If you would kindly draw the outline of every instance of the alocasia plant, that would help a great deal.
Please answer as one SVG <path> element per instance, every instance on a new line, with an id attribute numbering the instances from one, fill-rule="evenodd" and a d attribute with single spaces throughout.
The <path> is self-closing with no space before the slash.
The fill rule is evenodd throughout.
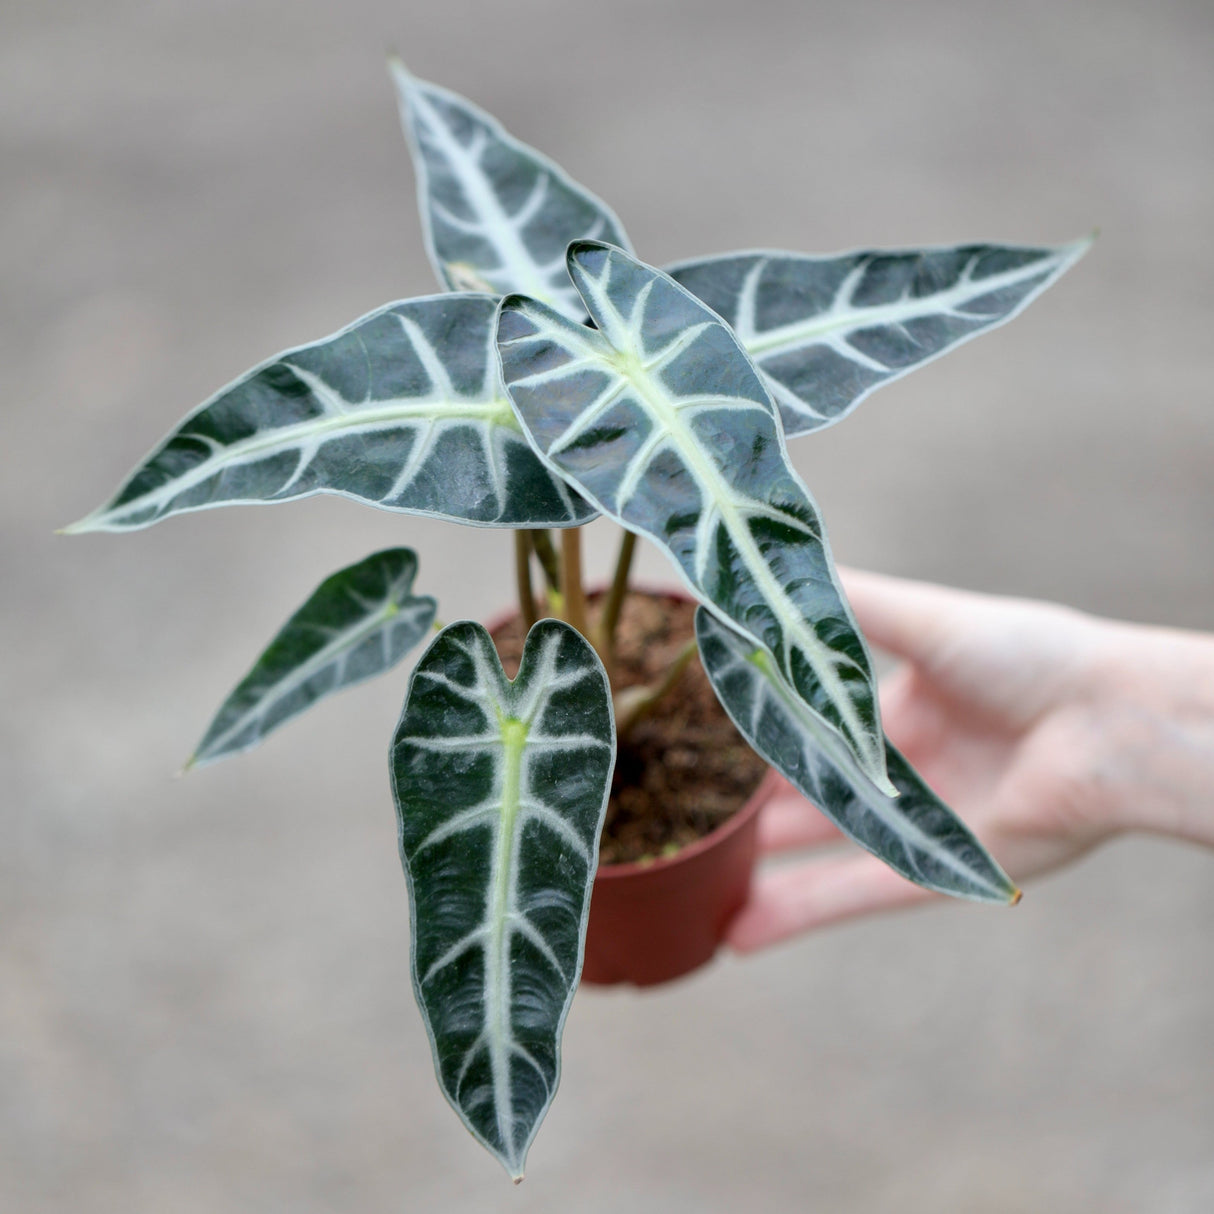
<path id="1" fill-rule="evenodd" d="M 1014 316 L 1083 254 L 1087 241 L 1049 249 L 986 245 L 817 257 L 774 251 L 730 253 L 657 270 L 633 256 L 619 220 L 604 204 L 466 100 L 393 66 L 406 137 L 413 152 L 425 243 L 444 293 L 384 305 L 331 336 L 276 355 L 203 402 L 138 466 L 112 499 L 68 531 L 132 530 L 185 511 L 337 493 L 386 510 L 514 530 L 521 616 L 531 626 L 516 679 L 506 678 L 488 633 L 468 620 L 442 628 L 415 665 L 391 752 L 391 772 L 411 908 L 413 978 L 443 1092 L 467 1126 L 516 1178 L 558 1083 L 562 1026 L 580 974 L 589 900 L 619 729 L 635 718 L 636 696 L 612 698 L 614 632 L 637 535 L 656 543 L 699 604 L 695 631 L 707 675 L 728 714 L 753 747 L 856 841 L 910 880 L 947 894 L 990 902 L 1013 902 L 1018 891 L 965 826 L 883 738 L 871 658 L 838 582 L 818 509 L 788 459 L 786 441 L 840 421 L 872 390 Z M 244 751 L 327 693 L 391 669 L 431 630 L 435 600 L 413 593 L 418 558 L 407 548 L 373 554 L 330 577 L 286 624 L 216 715 L 190 764 Z M 593 631 L 587 624 L 577 528 L 602 512 L 625 529 L 614 587 Z M 543 569 L 556 619 L 536 620 L 531 560 Z"/>

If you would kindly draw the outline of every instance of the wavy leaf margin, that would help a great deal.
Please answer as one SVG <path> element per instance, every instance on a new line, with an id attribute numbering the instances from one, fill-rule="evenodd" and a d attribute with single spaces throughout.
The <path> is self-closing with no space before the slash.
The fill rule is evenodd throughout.
<path id="1" fill-rule="evenodd" d="M 408 882 L 413 939 L 412 973 L 441 1088 L 464 1124 L 518 1181 L 522 1176 L 527 1152 L 559 1082 L 561 1032 L 581 971 L 589 901 L 615 757 L 614 719 L 607 675 L 589 643 L 569 625 L 549 618 L 528 633 L 517 678 L 507 680 L 488 632 L 473 622 L 454 623 L 439 634 L 415 667 L 390 754 L 402 860 Z"/>

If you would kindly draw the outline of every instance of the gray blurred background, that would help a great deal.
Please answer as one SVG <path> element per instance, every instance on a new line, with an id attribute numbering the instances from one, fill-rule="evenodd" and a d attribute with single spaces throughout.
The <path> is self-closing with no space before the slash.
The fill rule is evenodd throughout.
<path id="1" fill-rule="evenodd" d="M 644 258 L 655 261 L 758 245 L 817 251 L 978 240 L 1048 244 L 1102 229 L 1090 256 L 1018 321 L 877 394 L 852 420 L 794 448 L 846 562 L 980 589 L 1055 598 L 1102 614 L 1214 627 L 1214 10 L 1207 1 L 835 4 L 672 0 L 396 0 L 4 0 L 0 8 L 0 628 L 0 1210 L 27 1212 L 600 1211 L 1064 1212 L 1206 1214 L 1214 1204 L 1214 857 L 1158 841 L 1123 841 L 1030 891 L 1014 914 L 952 905 L 836 929 L 652 993 L 583 991 L 568 1022 L 563 1085 L 519 1190 L 466 1135 L 439 1095 L 408 977 L 408 924 L 384 759 L 406 674 L 331 700 L 248 757 L 173 780 L 217 703 L 282 621 L 327 573 L 389 543 L 413 544 L 444 618 L 485 616 L 511 596 L 504 536 L 371 511 L 337 499 L 192 515 L 128 537 L 51 535 L 95 505 L 188 408 L 265 355 L 330 331 L 387 300 L 432 291 L 384 58 L 395 47 L 417 73 L 466 93 L 612 203 Z M 608 535 L 594 532 L 590 564 L 606 568 Z M 658 556 L 645 554 L 644 573 L 671 582 Z"/>

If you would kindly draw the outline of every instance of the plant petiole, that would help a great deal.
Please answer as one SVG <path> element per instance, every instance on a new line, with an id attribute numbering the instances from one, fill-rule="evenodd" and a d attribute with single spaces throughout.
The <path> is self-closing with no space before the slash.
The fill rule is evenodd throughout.
<path id="1" fill-rule="evenodd" d="M 517 529 L 514 533 L 516 586 L 520 613 L 524 628 L 528 633 L 537 620 L 538 616 L 532 587 L 530 565 L 530 553 L 531 547 L 528 531 Z"/>
<path id="2" fill-rule="evenodd" d="M 697 653 L 697 642 L 693 636 L 680 650 L 660 680 L 652 684 L 625 688 L 614 695 L 617 736 L 624 737 L 674 689 L 682 673 Z"/>
<path id="3" fill-rule="evenodd" d="M 603 655 L 605 664 L 609 672 L 614 668 L 617 627 L 621 609 L 628 590 L 629 576 L 636 544 L 636 534 L 624 529 L 621 541 L 614 574 L 599 620 L 598 633 L 598 648 Z"/>

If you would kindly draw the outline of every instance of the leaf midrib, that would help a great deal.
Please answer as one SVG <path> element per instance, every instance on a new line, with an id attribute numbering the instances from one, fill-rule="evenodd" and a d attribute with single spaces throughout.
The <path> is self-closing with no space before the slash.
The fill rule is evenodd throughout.
<path id="1" fill-rule="evenodd" d="M 211 745 L 199 748 L 186 767 L 197 765 L 201 761 L 219 757 L 225 742 L 253 722 L 287 694 L 308 681 L 338 657 L 343 650 L 352 649 L 399 615 L 401 611 L 411 605 L 411 600 L 407 597 L 399 603 L 390 593 L 388 599 L 360 624 L 336 637 L 303 663 L 291 671 L 280 681 L 273 684 L 267 698 L 261 700 L 224 731 Z"/>
<path id="2" fill-rule="evenodd" d="M 227 468 L 248 462 L 268 453 L 306 448 L 309 441 L 320 437 L 388 428 L 393 425 L 413 421 L 470 421 L 522 433 L 507 399 L 502 398 L 483 403 L 470 401 L 451 406 L 441 399 L 356 408 L 347 414 L 330 415 L 274 429 L 225 446 L 190 469 L 148 492 L 126 500 L 82 522 L 97 521 L 164 504 Z M 185 431 L 174 435 L 169 441 L 208 441 L 205 437 Z M 436 406 L 442 407 L 436 416 Z"/>
<path id="3" fill-rule="evenodd" d="M 906 845 L 914 846 L 954 872 L 972 882 L 980 883 L 981 879 L 968 867 L 941 846 L 908 817 L 891 812 L 893 799 L 883 794 L 858 767 L 850 753 L 838 745 L 837 741 L 821 728 L 799 697 L 792 695 L 782 680 L 770 667 L 770 656 L 761 649 L 757 648 L 745 657 L 745 663 L 757 672 L 751 676 L 776 697 L 778 701 L 802 726 L 826 754 L 828 760 L 850 774 L 849 784 L 864 806 Z M 987 884 L 987 888 L 996 893 L 1002 892 Z"/>
<path id="4" fill-rule="evenodd" d="M 424 92 L 418 87 L 413 96 L 421 97 L 431 119 L 431 131 L 438 130 L 440 142 L 473 209 L 487 229 L 492 231 L 506 265 L 500 268 L 510 271 L 511 282 L 525 282 L 527 286 L 523 293 L 558 306 L 552 295 L 551 286 L 540 279 L 535 261 L 526 247 L 510 217 L 500 205 L 496 197 L 488 187 L 478 164 L 474 163 L 467 149 L 452 137 L 445 123 L 438 119 Z M 493 133 L 508 144 L 515 141 L 504 138 L 505 132 L 499 129 Z"/>
<path id="5" fill-rule="evenodd" d="M 748 334 L 743 343 L 748 353 L 757 358 L 780 353 L 850 330 L 900 324 L 922 317 L 951 311 L 956 305 L 1020 283 L 1026 279 L 1049 273 L 1055 266 L 1047 261 L 1045 267 L 1039 262 L 978 280 L 968 279 L 943 291 L 915 300 L 864 307 L 831 307 L 813 319 Z"/>
<path id="6" fill-rule="evenodd" d="M 515 826 L 521 805 L 521 778 L 524 752 L 529 728 L 528 724 L 513 717 L 501 717 L 499 711 L 503 765 L 500 820 L 494 836 L 493 875 L 487 911 L 490 917 L 489 938 L 484 949 L 486 1038 L 492 1071 L 495 1115 L 500 1141 L 510 1160 L 514 1159 L 513 1110 L 509 1105 L 512 1089 L 510 1078 L 510 1042 L 513 1036 L 509 1023 L 511 989 L 508 951 L 510 940 L 507 923 L 513 901 L 518 839 Z"/>
<path id="7" fill-rule="evenodd" d="M 735 499 L 732 489 L 673 406 L 653 386 L 652 377 L 627 375 L 616 365 L 616 373 L 626 377 L 645 405 L 671 435 L 676 448 L 711 494 L 715 507 L 733 542 L 766 599 L 793 621 L 793 626 L 783 623 L 783 643 L 788 663 L 789 633 L 793 634 L 815 673 L 826 686 L 853 736 L 872 759 L 872 746 L 867 744 L 867 733 L 854 710 L 850 697 L 829 657 L 824 663 L 819 656 L 824 647 L 817 636 L 806 629 L 801 614 L 769 568 L 739 511 L 746 504 Z M 883 770 L 883 762 L 875 762 L 876 770 Z"/>

